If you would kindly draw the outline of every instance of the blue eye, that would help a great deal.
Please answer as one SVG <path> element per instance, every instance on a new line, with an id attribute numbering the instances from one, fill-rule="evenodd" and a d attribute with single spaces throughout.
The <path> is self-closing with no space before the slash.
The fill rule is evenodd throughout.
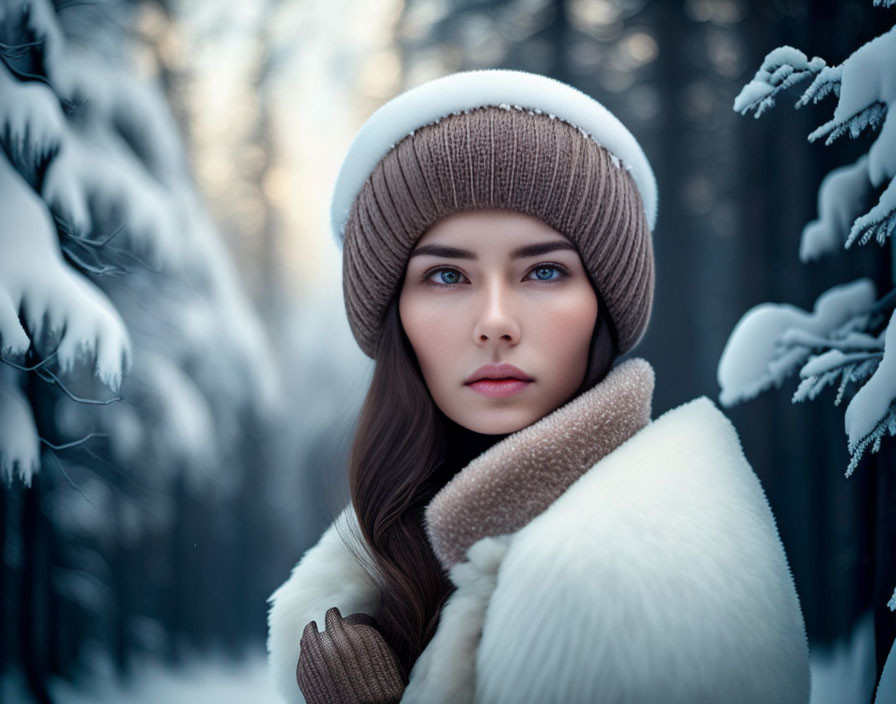
<path id="1" fill-rule="evenodd" d="M 453 287 L 460 283 L 464 275 L 456 269 L 449 267 L 439 267 L 424 274 L 423 280 L 430 285 L 438 287 Z M 560 264 L 544 263 L 535 266 L 527 273 L 536 275 L 535 279 L 528 278 L 524 280 L 533 280 L 545 283 L 555 283 L 569 276 L 567 269 Z M 440 275 L 441 281 L 434 280 L 433 276 Z M 552 271 L 557 272 L 558 276 L 549 276 Z M 547 272 L 547 276 L 543 275 Z"/>
<path id="2" fill-rule="evenodd" d="M 552 263 L 542 263 L 532 268 L 529 273 L 535 275 L 535 279 L 526 279 L 538 281 L 544 283 L 557 283 L 571 276 L 569 272 L 563 265 Z M 556 272 L 557 276 L 550 276 L 551 272 Z"/>
<path id="3" fill-rule="evenodd" d="M 552 281 L 562 277 L 563 272 L 559 268 L 555 266 L 551 266 L 543 265 L 544 266 L 539 266 L 532 270 L 535 273 L 538 280 L 545 281 Z M 555 278 L 542 277 L 539 273 L 548 272 L 552 271 L 556 271 L 561 275 Z"/>
<path id="4" fill-rule="evenodd" d="M 442 285 L 447 285 L 456 284 L 461 276 L 461 274 L 457 270 L 444 268 L 436 270 L 433 274 L 442 274 L 442 279 L 439 283 Z"/>

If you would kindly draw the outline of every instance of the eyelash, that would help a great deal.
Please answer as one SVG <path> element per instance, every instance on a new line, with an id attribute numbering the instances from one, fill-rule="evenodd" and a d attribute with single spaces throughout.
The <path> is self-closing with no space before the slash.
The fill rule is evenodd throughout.
<path id="1" fill-rule="evenodd" d="M 563 280 L 570 275 L 566 267 L 554 262 L 543 262 L 533 266 L 527 273 L 527 275 L 538 269 L 545 268 L 557 269 L 561 275 L 556 278 L 547 280 L 533 279 L 539 283 L 548 284 L 553 284 Z M 423 282 L 434 287 L 449 288 L 457 286 L 457 283 L 452 284 L 438 283 L 430 280 L 431 275 L 444 271 L 454 271 L 464 275 L 454 267 L 444 266 L 428 270 L 422 277 Z"/>

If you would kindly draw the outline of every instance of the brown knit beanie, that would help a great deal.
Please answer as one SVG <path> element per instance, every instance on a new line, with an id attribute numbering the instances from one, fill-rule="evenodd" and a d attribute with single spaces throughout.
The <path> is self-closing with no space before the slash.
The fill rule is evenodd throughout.
<path id="1" fill-rule="evenodd" d="M 650 226 L 637 184 L 619 158 L 571 123 L 544 112 L 506 105 L 481 107 L 452 114 L 414 130 L 396 143 L 376 165 L 352 203 L 343 233 L 343 288 L 350 327 L 364 354 L 375 359 L 382 323 L 389 301 L 399 292 L 409 254 L 420 237 L 439 220 L 448 215 L 479 208 L 507 209 L 537 217 L 575 243 L 585 268 L 606 305 L 621 355 L 633 348 L 644 334 L 651 314 L 654 286 L 654 259 Z"/>

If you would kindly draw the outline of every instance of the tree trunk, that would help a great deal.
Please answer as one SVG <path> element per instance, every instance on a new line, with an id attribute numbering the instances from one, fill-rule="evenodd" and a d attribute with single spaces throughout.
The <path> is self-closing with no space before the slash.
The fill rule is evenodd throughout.
<path id="1" fill-rule="evenodd" d="M 45 596 L 49 585 L 49 572 L 46 551 L 46 524 L 40 509 L 43 484 L 42 474 L 38 472 L 34 475 L 31 488 L 25 490 L 22 517 L 22 542 L 23 546 L 19 618 L 19 632 L 21 659 L 28 687 L 35 701 L 41 704 L 52 704 L 46 686 L 49 674 L 47 664 L 48 628 Z"/>

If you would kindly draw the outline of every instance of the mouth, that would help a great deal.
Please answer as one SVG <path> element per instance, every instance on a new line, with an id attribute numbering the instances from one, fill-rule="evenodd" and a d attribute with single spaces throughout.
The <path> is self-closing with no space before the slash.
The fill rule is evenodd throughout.
<path id="1" fill-rule="evenodd" d="M 522 370 L 515 366 L 506 362 L 483 365 L 467 378 L 464 383 L 469 385 L 483 380 L 490 381 L 496 380 L 501 381 L 512 380 L 529 382 L 534 381 L 532 377 Z"/>
<path id="2" fill-rule="evenodd" d="M 521 392 L 533 382 L 530 380 L 524 380 L 511 377 L 506 378 L 490 379 L 480 379 L 468 384 L 471 389 L 485 396 L 493 398 L 501 398 L 511 396 Z"/>

